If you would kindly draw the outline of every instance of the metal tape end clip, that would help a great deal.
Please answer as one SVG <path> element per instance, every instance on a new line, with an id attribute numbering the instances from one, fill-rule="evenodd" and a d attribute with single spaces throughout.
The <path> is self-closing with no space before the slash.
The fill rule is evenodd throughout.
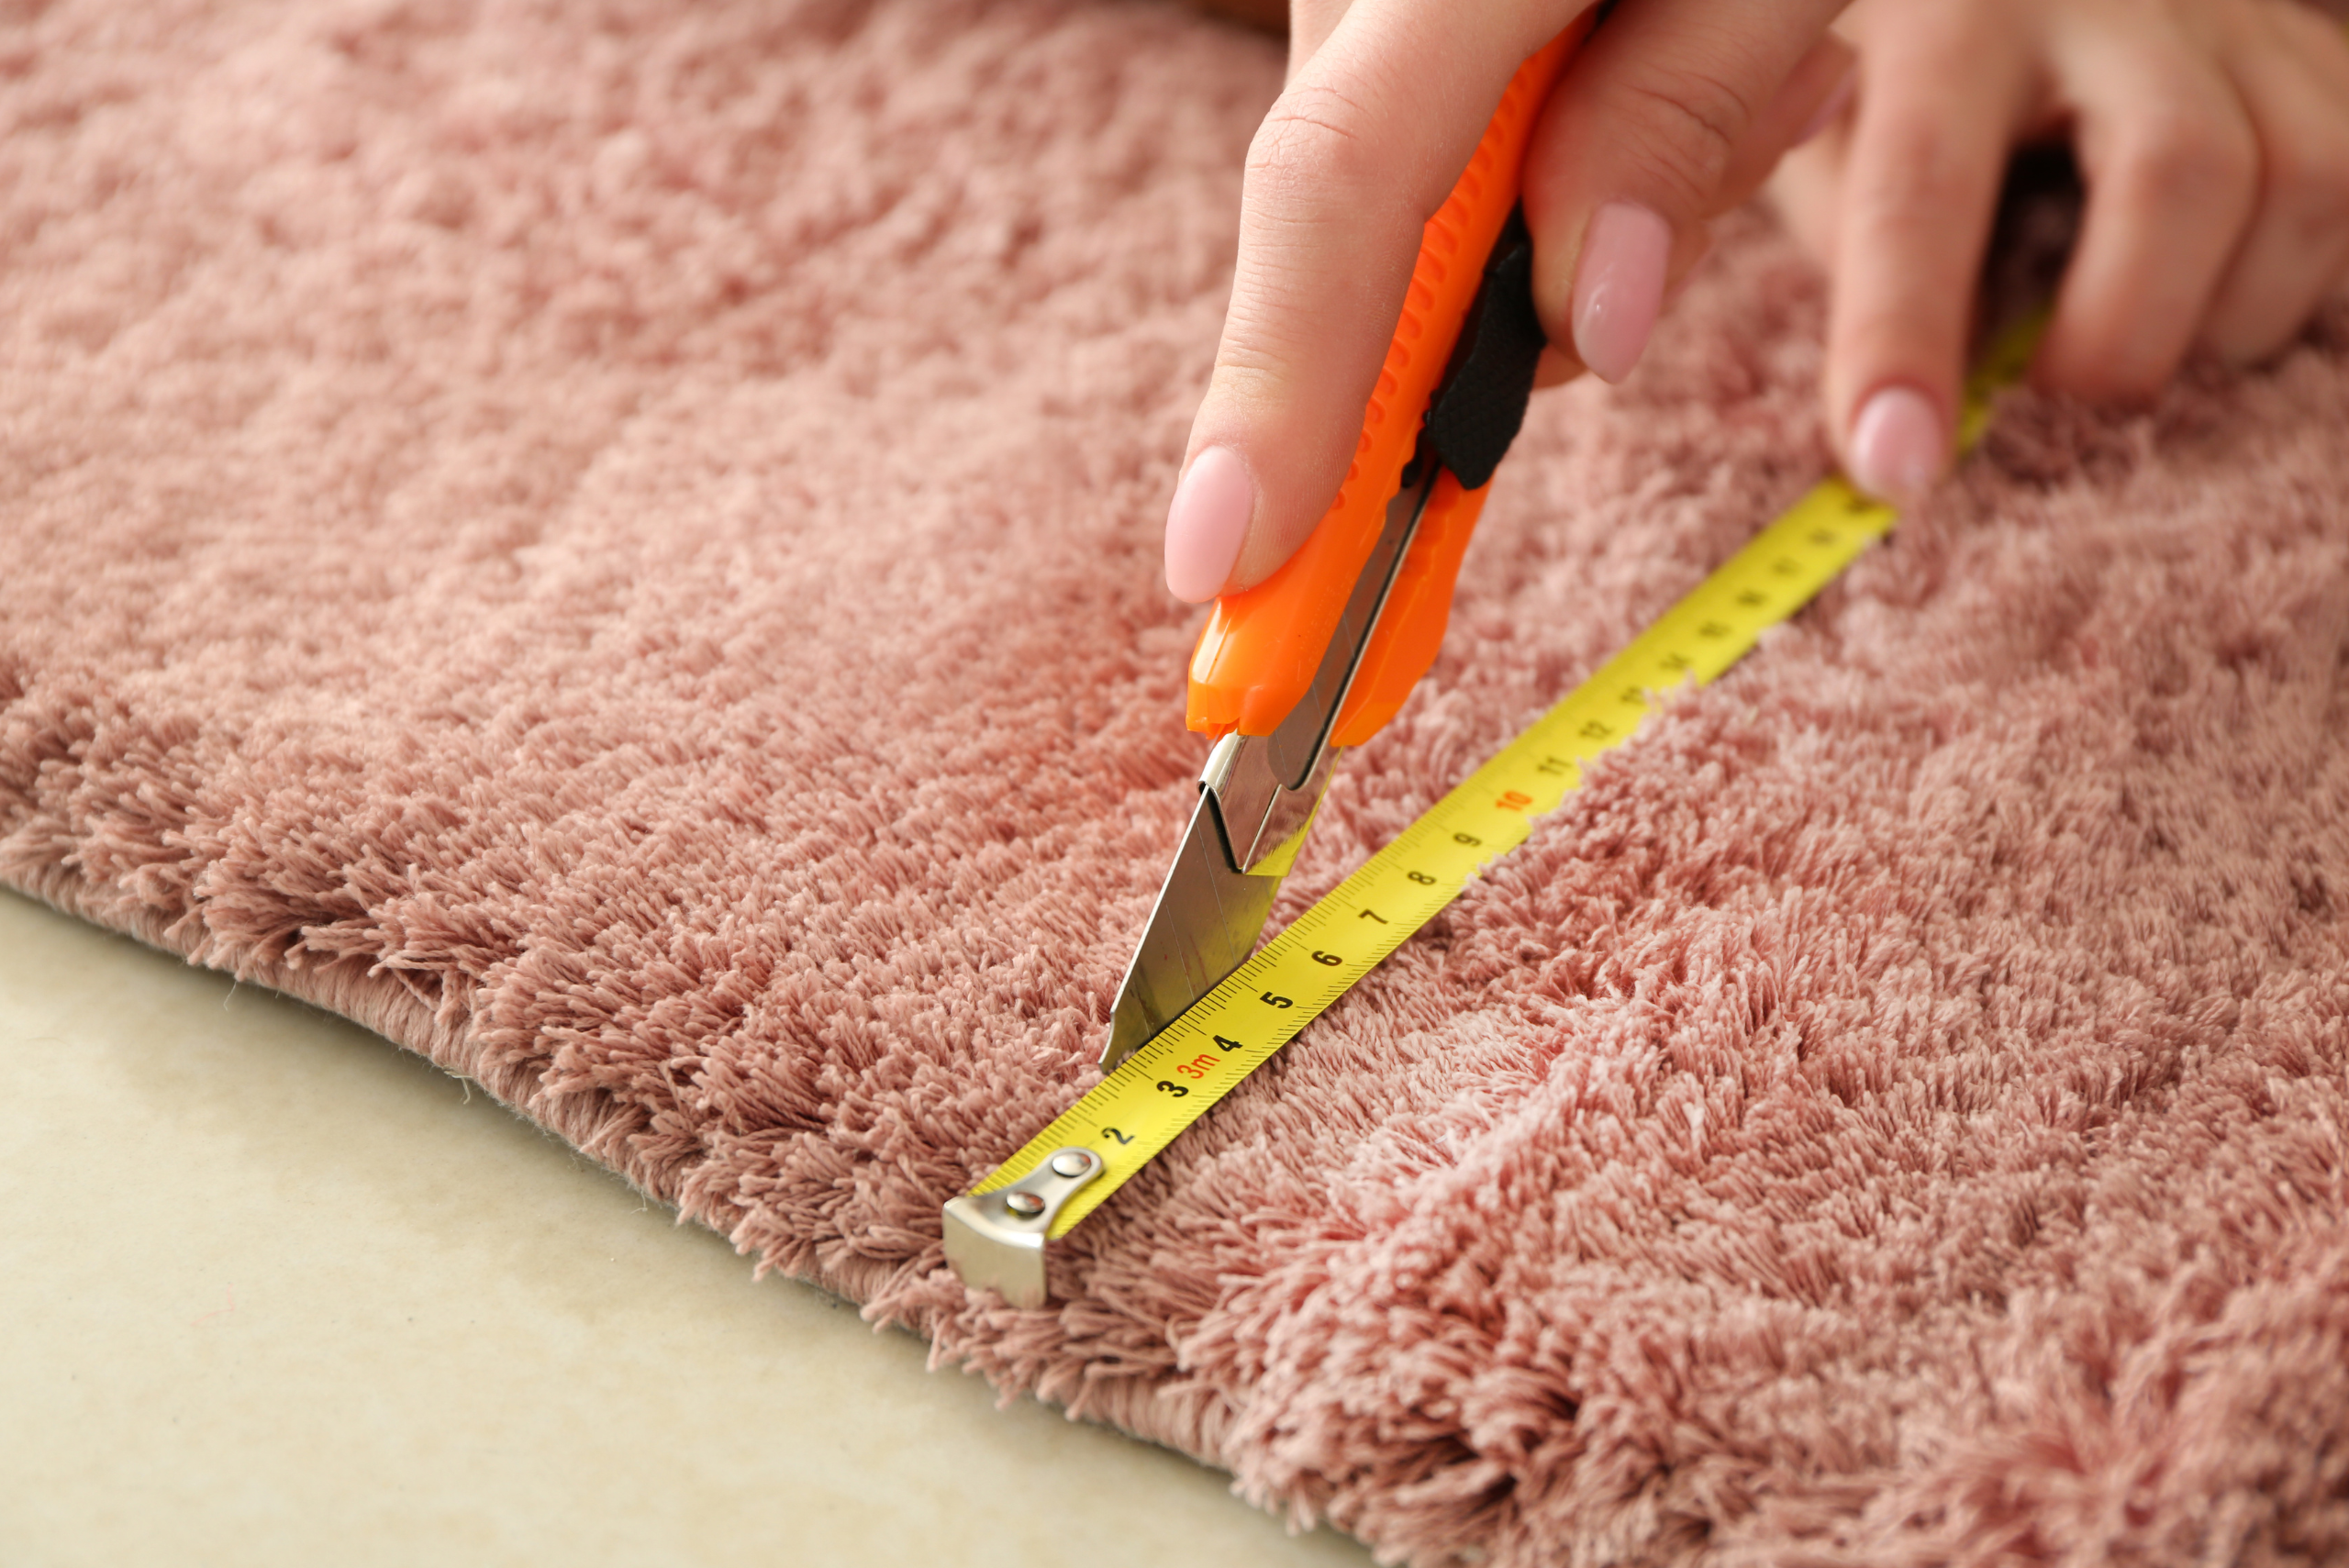
<path id="1" fill-rule="evenodd" d="M 952 1198 L 943 1207 L 943 1235 L 947 1261 L 967 1287 L 997 1290 L 1014 1307 L 1039 1308 L 1047 1303 L 1045 1260 L 1048 1231 L 1065 1203 L 1107 1169 L 1103 1159 L 1092 1150 L 1071 1145 L 1053 1151 L 1019 1180 L 999 1190 Z"/>

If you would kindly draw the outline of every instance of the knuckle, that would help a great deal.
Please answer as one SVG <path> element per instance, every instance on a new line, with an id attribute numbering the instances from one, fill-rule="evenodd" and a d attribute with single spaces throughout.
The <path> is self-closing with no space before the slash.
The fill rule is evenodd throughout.
<path id="1" fill-rule="evenodd" d="M 2116 176 L 2143 198 L 2161 206 L 2194 206 L 2234 201 L 2254 189 L 2260 176 L 2258 151 L 2246 126 L 2207 108 L 2173 103 L 2154 105 L 2124 134 L 2117 153 Z"/>
<path id="2" fill-rule="evenodd" d="M 1622 83 L 1631 121 L 1641 128 L 1636 140 L 1648 148 L 1649 172 L 1691 210 L 1702 209 L 1727 177 L 1742 139 L 1755 112 L 1755 106 L 1732 81 L 1691 65 L 1641 75 Z"/>
<path id="3" fill-rule="evenodd" d="M 1857 181 L 1847 197 L 1851 220 L 1865 231 L 1897 237 L 1920 229 L 1939 231 L 1982 202 L 1982 191 L 1964 150 L 1950 128 L 1934 119 L 1892 121 L 1883 128 L 1880 146 L 1870 165 L 1876 177 Z"/>
<path id="4" fill-rule="evenodd" d="M 1364 131 L 1366 112 L 1360 104 L 1330 83 L 1298 83 L 1284 93 L 1264 119 L 1250 145 L 1244 176 L 1252 191 L 1288 198 L 1308 197 L 1323 191 L 1353 189 L 1376 179 L 1373 152 Z"/>
<path id="5" fill-rule="evenodd" d="M 2349 233 L 2349 130 L 2336 130 L 2327 137 L 2289 139 L 2264 149 L 2263 197 L 2272 209 L 2289 220 L 2297 239 L 2307 245 L 2329 241 Z"/>

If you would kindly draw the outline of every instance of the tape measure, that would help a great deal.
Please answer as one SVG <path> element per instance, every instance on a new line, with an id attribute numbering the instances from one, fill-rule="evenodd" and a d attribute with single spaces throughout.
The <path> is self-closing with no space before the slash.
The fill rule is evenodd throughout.
<path id="1" fill-rule="evenodd" d="M 1794 615 L 1898 520 L 1895 510 L 1832 477 L 1813 488 L 1624 649 L 1000 1165 L 949 1210 L 949 1254 L 970 1284 L 1001 1283 L 993 1270 L 965 1267 L 957 1244 L 956 1207 L 1027 1182 L 1011 1212 L 1035 1220 L 1033 1288 L 1006 1293 L 1041 1304 L 1041 1240 L 1065 1234 L 1464 891 L 1472 877 L 1528 838 L 1533 818 L 1560 806 L 1590 760 L 1628 741 L 1666 693 L 1717 678 L 1753 647 L 1764 632 Z M 1973 445 L 1988 422 L 1991 395 L 2021 375 L 2043 325 L 2036 317 L 2000 336 L 1968 384 L 1957 436 L 1961 450 Z"/>

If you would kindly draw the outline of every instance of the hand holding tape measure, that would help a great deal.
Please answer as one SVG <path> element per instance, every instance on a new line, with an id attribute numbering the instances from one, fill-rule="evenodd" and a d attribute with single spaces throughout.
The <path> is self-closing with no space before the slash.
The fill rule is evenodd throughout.
<path id="1" fill-rule="evenodd" d="M 2328 0 L 1618 0 L 1568 61 L 1532 128 L 1523 175 L 1540 318 L 1550 333 L 1543 384 L 1584 368 L 1616 382 L 1635 364 L 1672 288 L 1704 251 L 1706 224 L 1767 181 L 1776 206 L 1830 277 L 1823 392 L 1825 433 L 1859 487 L 1903 505 L 1918 500 L 1951 459 L 1976 280 L 2011 155 L 2024 145 L 2068 144 L 2087 188 L 2086 216 L 2032 374 L 2043 391 L 2093 399 L 2151 399 L 2193 347 L 2252 364 L 2288 344 L 2349 272 L 2349 10 Z M 1509 74 L 1540 42 L 1588 16 L 1594 0 L 1463 6 L 1453 0 L 1289 0 L 1289 79 L 1252 148 L 1230 310 L 1166 531 L 1168 585 L 1194 602 L 1262 583 L 1310 532 L 1340 480 L 1426 217 L 1443 197 Z"/>

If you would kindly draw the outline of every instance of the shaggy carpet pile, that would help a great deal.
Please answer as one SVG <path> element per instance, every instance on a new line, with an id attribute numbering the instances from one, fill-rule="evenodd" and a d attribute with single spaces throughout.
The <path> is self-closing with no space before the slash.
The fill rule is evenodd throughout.
<path id="1" fill-rule="evenodd" d="M 2019 393 L 1965 474 L 1728 680 L 1679 702 L 1442 918 L 1071 1239 L 1043 1311 L 967 1294 L 942 1266 L 937 1209 L 1086 1087 L 1108 1000 L 1193 796 L 1180 680 L 1197 617 L 1158 585 L 1159 522 L 1220 317 L 1243 148 L 1279 77 L 1270 40 L 1147 0 L 60 0 L 0 7 L 0 877 L 94 920 L 344 1012 L 473 1078 L 752 1255 L 932 1337 L 938 1357 L 1228 1466 L 1249 1496 L 1417 1564 L 2340 1562 L 2349 1531 L 2349 306 L 2256 374 L 2198 370 L 2150 413 L 2098 414 Z M 1391 730 L 1344 765 L 1283 913 L 1320 893 L 1818 477 L 1819 280 L 1766 223 L 1741 218 L 1630 384 L 1546 395 L 1496 490 L 1439 666 Z"/>

